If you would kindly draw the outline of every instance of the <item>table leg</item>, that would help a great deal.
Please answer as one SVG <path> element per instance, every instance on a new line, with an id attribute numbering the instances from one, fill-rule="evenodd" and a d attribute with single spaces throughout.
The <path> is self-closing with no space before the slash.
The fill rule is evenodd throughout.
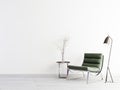
<path id="1" fill-rule="evenodd" d="M 58 68 L 58 72 L 59 72 L 58 76 L 60 79 L 60 62 L 58 65 L 59 70 Z"/>

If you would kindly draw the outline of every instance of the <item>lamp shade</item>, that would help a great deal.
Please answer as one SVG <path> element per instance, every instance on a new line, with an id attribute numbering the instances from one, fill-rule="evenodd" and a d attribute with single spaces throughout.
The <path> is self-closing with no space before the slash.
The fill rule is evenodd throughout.
<path id="1" fill-rule="evenodd" d="M 108 44 L 109 42 L 110 37 L 108 36 L 107 36 L 104 41 L 104 44 Z"/>

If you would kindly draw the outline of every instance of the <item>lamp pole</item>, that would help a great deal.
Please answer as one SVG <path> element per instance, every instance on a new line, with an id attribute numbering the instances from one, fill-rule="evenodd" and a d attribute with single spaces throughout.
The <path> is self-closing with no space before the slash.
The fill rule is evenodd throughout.
<path id="1" fill-rule="evenodd" d="M 111 37 L 109 36 L 108 36 L 110 40 L 111 38 L 111 43 L 110 48 L 108 61 L 106 73 L 105 83 L 106 83 L 108 78 L 108 72 L 110 75 L 110 77 L 113 84 L 113 80 L 112 75 L 110 71 L 109 65 L 110 63 L 110 59 L 112 47 L 113 41 Z"/>

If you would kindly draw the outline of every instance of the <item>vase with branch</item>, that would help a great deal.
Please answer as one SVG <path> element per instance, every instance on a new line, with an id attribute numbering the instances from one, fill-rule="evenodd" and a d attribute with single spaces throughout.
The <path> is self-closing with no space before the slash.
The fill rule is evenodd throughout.
<path id="1" fill-rule="evenodd" d="M 61 52 L 62 57 L 61 55 L 62 59 L 62 62 L 64 62 L 65 52 L 66 45 L 68 40 L 67 38 L 64 38 L 63 41 L 62 45 L 63 43 L 62 47 Z"/>
<path id="2" fill-rule="evenodd" d="M 57 48 L 60 50 L 61 58 L 62 62 L 64 62 L 65 58 L 65 50 L 67 45 L 68 39 L 68 37 L 64 37 L 64 38 L 58 40 L 58 42 L 56 44 Z"/>

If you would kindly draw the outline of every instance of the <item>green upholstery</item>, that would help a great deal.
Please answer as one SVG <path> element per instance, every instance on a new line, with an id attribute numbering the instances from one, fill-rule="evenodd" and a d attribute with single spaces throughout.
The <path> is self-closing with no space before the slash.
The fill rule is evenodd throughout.
<path id="1" fill-rule="evenodd" d="M 90 72 L 97 73 L 97 75 L 101 72 L 103 65 L 104 56 L 100 53 L 85 53 L 84 56 L 84 60 L 82 66 L 68 65 L 68 71 L 69 73 L 70 68 L 72 70 L 77 70 Z M 67 73 L 67 74 L 68 74 L 68 73 Z"/>
<path id="2" fill-rule="evenodd" d="M 94 53 L 85 53 L 84 57 L 84 61 L 82 65 L 83 66 L 89 67 L 88 68 L 88 72 L 90 69 L 90 71 L 98 73 L 97 72 L 99 73 L 102 69 L 103 63 L 104 58 L 102 54 Z M 92 69 L 92 70 L 91 71 L 91 69 Z"/>
<path id="3" fill-rule="evenodd" d="M 98 73 L 96 72 L 100 71 L 99 68 L 93 67 L 95 68 L 91 67 L 81 66 L 77 66 L 69 65 L 68 67 L 69 69 L 78 70 L 87 71 L 94 72 Z"/>

